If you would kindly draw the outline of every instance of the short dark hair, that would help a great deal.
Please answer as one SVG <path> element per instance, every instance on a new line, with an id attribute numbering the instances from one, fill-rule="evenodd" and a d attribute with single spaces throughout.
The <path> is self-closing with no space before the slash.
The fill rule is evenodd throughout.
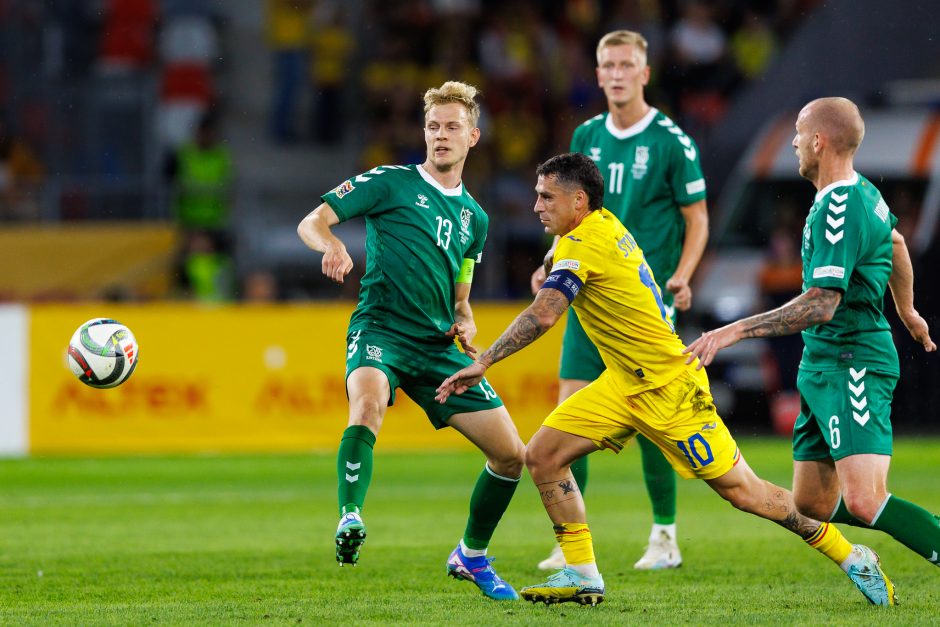
<path id="1" fill-rule="evenodd" d="M 581 153 L 564 153 L 553 157 L 538 166 L 536 172 L 539 177 L 555 176 L 556 180 L 564 186 L 576 186 L 583 190 L 588 196 L 589 210 L 596 210 L 602 208 L 604 199 L 604 180 L 598 168 L 590 158 Z"/>

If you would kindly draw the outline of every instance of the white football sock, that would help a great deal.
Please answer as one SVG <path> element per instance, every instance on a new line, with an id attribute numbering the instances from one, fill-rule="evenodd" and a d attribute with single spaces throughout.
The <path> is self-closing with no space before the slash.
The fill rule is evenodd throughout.
<path id="1" fill-rule="evenodd" d="M 577 572 L 584 577 L 593 578 L 601 577 L 595 561 L 586 564 L 572 565 L 568 565 L 566 566 Z"/>
<path id="2" fill-rule="evenodd" d="M 464 556 L 473 558 L 474 557 L 481 557 L 486 555 L 487 549 L 471 549 L 466 546 L 462 539 L 460 542 L 460 549 Z"/>
<path id="3" fill-rule="evenodd" d="M 676 539 L 676 523 L 665 525 L 653 523 L 650 535 L 650 541 L 660 539 L 662 533 L 664 533 L 668 536 L 670 540 L 675 541 Z"/>

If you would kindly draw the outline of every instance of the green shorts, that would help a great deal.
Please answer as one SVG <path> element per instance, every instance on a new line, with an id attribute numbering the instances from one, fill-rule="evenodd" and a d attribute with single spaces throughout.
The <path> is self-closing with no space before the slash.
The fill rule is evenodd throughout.
<path id="1" fill-rule="evenodd" d="M 796 461 L 838 460 L 854 454 L 892 455 L 892 428 L 890 420 L 891 404 L 898 377 L 869 371 L 865 368 L 858 370 L 850 368 L 842 370 L 822 372 L 799 369 L 797 385 L 800 394 L 801 410 L 794 427 L 793 438 L 793 456 Z"/>
<path id="2" fill-rule="evenodd" d="M 448 377 L 471 363 L 471 359 L 452 344 L 441 347 L 418 346 L 404 338 L 391 338 L 387 334 L 364 330 L 353 330 L 347 336 L 346 378 L 356 369 L 362 367 L 373 367 L 383 371 L 388 379 L 390 388 L 389 406 L 394 404 L 396 389 L 400 387 L 414 402 L 424 410 L 435 430 L 447 426 L 447 420 L 454 414 L 482 411 L 504 406 L 502 402 L 485 378 L 480 384 L 459 395 L 451 395 L 445 403 L 441 404 L 434 399 L 437 387 Z"/>
<path id="3" fill-rule="evenodd" d="M 562 342 L 559 373 L 559 378 L 592 381 L 596 379 L 606 368 L 598 350 L 588 337 L 583 328 L 574 309 L 569 307 L 564 335 Z M 676 321 L 675 310 L 671 309 L 672 322 L 674 326 Z"/>

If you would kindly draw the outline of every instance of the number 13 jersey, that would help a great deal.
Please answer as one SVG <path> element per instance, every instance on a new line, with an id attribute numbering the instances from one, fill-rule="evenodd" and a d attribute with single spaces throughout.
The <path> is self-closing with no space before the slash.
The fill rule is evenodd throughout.
<path id="1" fill-rule="evenodd" d="M 426 344 L 443 346 L 454 342 L 443 335 L 454 322 L 455 282 L 464 258 L 481 261 L 489 221 L 487 215 L 461 184 L 453 189 L 444 188 L 419 165 L 378 167 L 348 180 L 322 196 L 322 200 L 332 208 L 341 222 L 362 215 L 366 220 L 366 267 L 361 283 L 358 305 L 350 320 L 349 330 L 366 329 L 383 329 L 395 336 Z"/>

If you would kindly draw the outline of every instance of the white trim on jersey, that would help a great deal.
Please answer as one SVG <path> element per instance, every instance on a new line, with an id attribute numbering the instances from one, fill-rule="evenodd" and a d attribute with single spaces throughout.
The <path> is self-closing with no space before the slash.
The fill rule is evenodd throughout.
<path id="1" fill-rule="evenodd" d="M 817 193 L 814 200 L 817 202 L 826 195 L 836 188 L 852 186 L 856 185 L 859 182 L 858 173 L 853 171 L 853 175 L 850 179 L 842 180 L 831 183 Z"/>
<path id="2" fill-rule="evenodd" d="M 621 130 L 614 126 L 611 115 L 608 114 L 605 123 L 605 127 L 611 135 L 618 139 L 625 139 L 636 135 L 644 131 L 652 122 L 655 117 L 660 111 L 654 107 L 651 107 L 649 112 L 640 120 L 626 129 Z"/>
<path id="3" fill-rule="evenodd" d="M 462 181 L 456 188 L 445 188 L 438 182 L 425 170 L 421 164 L 417 164 L 416 168 L 418 172 L 426 182 L 435 188 L 445 196 L 458 196 L 462 195 L 464 190 Z"/>

